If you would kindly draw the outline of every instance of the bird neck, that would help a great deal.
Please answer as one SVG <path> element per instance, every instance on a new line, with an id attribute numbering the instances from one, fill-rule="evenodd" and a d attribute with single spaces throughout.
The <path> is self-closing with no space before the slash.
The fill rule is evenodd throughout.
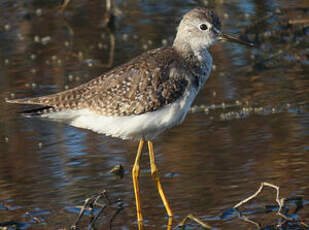
<path id="1" fill-rule="evenodd" d="M 212 64 L 212 58 L 209 52 L 208 51 L 207 46 L 203 46 L 199 44 L 189 43 L 182 40 L 176 37 L 176 38 L 173 44 L 173 47 L 180 56 L 184 59 L 186 63 L 192 66 L 196 66 L 196 67 L 205 65 Z"/>
<path id="2" fill-rule="evenodd" d="M 192 48 L 188 43 L 180 42 L 179 41 L 175 39 L 173 46 L 173 48 L 177 53 L 183 59 L 184 63 L 185 66 L 189 67 L 188 69 L 191 73 L 194 79 L 194 83 L 195 87 L 199 90 L 203 85 L 208 78 L 211 71 L 212 63 L 212 57 L 209 52 L 208 53 L 207 47 L 196 47 Z"/>
<path id="3" fill-rule="evenodd" d="M 201 64 L 205 62 L 205 57 L 207 57 L 210 55 L 208 51 L 208 44 L 203 44 L 200 42 L 195 42 L 191 40 L 190 42 L 184 39 L 180 36 L 176 36 L 175 41 L 174 39 L 173 47 L 178 53 L 178 54 L 182 56 L 185 60 L 192 59 L 192 61 L 198 62 Z"/>

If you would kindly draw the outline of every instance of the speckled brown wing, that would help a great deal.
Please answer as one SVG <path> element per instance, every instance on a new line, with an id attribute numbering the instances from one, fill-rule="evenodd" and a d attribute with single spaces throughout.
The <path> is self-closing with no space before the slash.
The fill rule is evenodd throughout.
<path id="1" fill-rule="evenodd" d="M 65 91 L 52 95 L 35 98 L 11 100 L 12 103 L 37 104 L 47 106 L 44 112 L 42 109 L 41 113 L 71 109 L 89 109 L 100 115 L 111 116 L 122 116 L 135 115 L 157 110 L 162 106 L 176 101 L 183 94 L 188 82 L 184 71 L 178 71 L 183 69 L 183 61 L 172 48 L 160 48 L 148 52 L 141 55 L 127 63 L 120 66 L 101 76 L 73 89 Z"/>
<path id="2" fill-rule="evenodd" d="M 185 74 L 180 72 L 181 66 L 181 62 L 172 48 L 161 48 L 146 53 L 134 59 L 130 62 L 115 69 L 107 74 L 88 83 L 89 90 L 83 94 L 84 102 L 80 105 L 85 108 L 89 108 L 99 114 L 110 116 L 116 115 L 119 116 L 135 115 L 157 110 L 162 106 L 173 102 L 179 98 L 183 93 L 188 82 L 185 78 Z"/>

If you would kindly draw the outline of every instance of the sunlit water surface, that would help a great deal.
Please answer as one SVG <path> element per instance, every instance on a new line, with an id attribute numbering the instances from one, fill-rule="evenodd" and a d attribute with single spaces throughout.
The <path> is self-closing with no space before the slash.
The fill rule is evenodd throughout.
<path id="1" fill-rule="evenodd" d="M 79 209 L 74 209 L 88 197 L 106 188 L 112 200 L 121 199 L 126 206 L 113 223 L 114 229 L 136 229 L 136 219 L 135 202 L 130 172 L 135 158 L 137 143 L 118 140 L 91 132 L 48 121 L 24 118 L 17 113 L 27 107 L 3 103 L 5 98 L 46 95 L 79 85 L 143 52 L 172 42 L 180 16 L 191 8 L 200 5 L 195 1 L 117 1 L 114 33 L 102 26 L 105 6 L 104 1 L 72 1 L 63 16 L 54 12 L 57 6 L 53 1 L 3 1 L 1 5 L 0 24 L 0 91 L 0 222 L 14 220 L 24 224 L 21 228 L 42 229 L 69 228 L 77 217 Z M 285 55 L 272 59 L 271 55 L 298 41 L 308 45 L 308 28 L 305 32 L 292 36 L 286 35 L 279 41 L 262 41 L 258 48 L 252 49 L 235 44 L 219 44 L 211 49 L 215 65 L 210 78 L 195 101 L 193 109 L 183 124 L 166 132 L 155 140 L 156 159 L 165 191 L 175 215 L 174 225 L 190 212 L 220 229 L 248 229 L 254 227 L 234 217 L 220 219 L 220 215 L 242 199 L 255 192 L 261 182 L 266 181 L 280 186 L 282 197 L 302 195 L 309 200 L 309 167 L 308 67 L 308 56 L 302 55 L 309 48 L 299 46 Z M 288 9 L 290 18 L 297 18 L 297 8 L 309 9 L 307 1 L 248 1 L 236 0 L 209 3 L 221 17 L 224 31 L 239 33 L 245 28 L 279 9 Z M 142 206 L 147 229 L 166 229 L 166 214 L 150 175 L 148 157 L 145 151 L 142 161 L 141 186 Z M 275 204 L 275 191 L 269 189 L 255 202 L 246 207 L 257 208 L 267 204 Z M 253 214 L 249 216 L 263 225 L 270 225 L 278 217 L 274 214 Z M 277 18 L 273 17 L 257 26 L 258 34 L 271 33 Z M 122 179 L 108 171 L 120 163 L 126 170 Z M 115 209 L 111 208 L 106 211 L 99 224 L 108 223 Z M 268 66 L 257 65 L 259 56 L 271 57 Z M 299 215 L 304 218 L 309 217 L 309 208 L 305 206 Z M 80 225 L 86 227 L 89 220 L 85 216 Z M 290 54 L 298 53 L 303 58 L 299 60 Z M 115 46 L 113 51 L 111 40 L 115 36 Z"/>

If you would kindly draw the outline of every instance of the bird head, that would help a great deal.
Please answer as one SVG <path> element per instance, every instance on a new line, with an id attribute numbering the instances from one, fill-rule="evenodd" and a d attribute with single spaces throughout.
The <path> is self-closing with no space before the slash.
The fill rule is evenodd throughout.
<path id="1" fill-rule="evenodd" d="M 175 41 L 173 46 L 189 46 L 193 51 L 209 47 L 219 41 L 225 41 L 234 42 L 245 45 L 249 46 L 253 46 L 253 44 L 248 42 L 243 41 L 231 35 L 225 33 L 221 31 L 221 23 L 219 18 L 215 12 L 211 10 L 204 8 L 195 8 L 186 13 L 183 17 L 179 25 Z"/>

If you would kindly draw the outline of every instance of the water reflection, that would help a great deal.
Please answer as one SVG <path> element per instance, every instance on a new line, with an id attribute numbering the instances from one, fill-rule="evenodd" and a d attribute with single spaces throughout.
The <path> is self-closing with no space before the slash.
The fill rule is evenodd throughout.
<path id="1" fill-rule="evenodd" d="M 106 66 L 110 61 L 111 35 L 107 28 L 100 26 L 104 18 L 105 3 L 101 1 L 72 1 L 62 16 L 53 11 L 58 6 L 53 2 L 34 1 L 30 3 L 23 1 L 14 2 L 2 1 L 0 52 L 1 67 L 0 71 L 1 107 L 0 119 L 0 222 L 14 220 L 26 228 L 41 228 L 40 223 L 31 222 L 33 216 L 42 217 L 47 224 L 43 228 L 68 227 L 73 223 L 78 214 L 67 208 L 82 204 L 84 199 L 104 188 L 108 190 L 113 200 L 120 198 L 127 204 L 114 221 L 114 229 L 127 229 L 136 228 L 135 202 L 130 172 L 135 158 L 136 143 L 129 143 L 60 124 L 34 119 L 25 119 L 17 113 L 24 108 L 3 103 L 4 97 L 19 97 L 48 94 L 76 86 L 146 50 L 171 43 L 179 17 L 186 11 L 197 5 L 196 1 L 151 2 L 119 1 L 117 6 L 123 14 L 115 20 L 116 28 L 114 34 L 114 56 L 112 66 Z M 307 1 L 209 1 L 222 18 L 225 31 L 236 32 L 249 31 L 249 38 L 254 40 L 258 35 L 259 49 L 250 50 L 237 45 L 219 44 L 212 49 L 215 67 L 209 80 L 196 100 L 194 105 L 203 106 L 204 110 L 190 113 L 184 123 L 159 137 L 156 141 L 157 164 L 161 172 L 162 183 L 175 213 L 174 225 L 191 212 L 215 227 L 223 229 L 248 229 L 248 224 L 234 219 L 219 221 L 218 215 L 254 191 L 260 182 L 267 181 L 280 185 L 283 196 L 304 195 L 305 199 L 309 197 L 308 176 L 308 79 L 308 58 L 304 50 L 308 43 L 303 25 L 290 25 L 286 27 L 276 22 L 306 16 Z M 142 204 L 144 212 L 146 229 L 166 229 L 167 222 L 166 215 L 149 174 L 147 158 L 144 153 L 141 164 Z M 263 113 L 249 113 L 240 117 L 225 115 L 223 120 L 222 114 L 241 112 L 243 108 L 263 108 Z M 273 193 L 266 193 L 254 205 L 261 207 L 267 204 L 273 204 Z M 123 180 L 108 172 L 117 164 L 123 165 L 125 172 Z M 272 223 L 271 216 L 251 215 L 266 224 Z M 299 216 L 307 217 L 309 209 L 305 207 Z M 234 105 L 222 109 L 222 103 Z M 87 226 L 87 221 L 83 220 L 80 226 Z M 283 14 L 275 13 L 278 7 Z M 221 104 L 221 108 L 211 106 Z M 13 208 L 1 208 L 8 205 Z M 209 112 L 204 111 L 209 105 Z M 41 209 L 39 214 L 34 211 Z"/>

